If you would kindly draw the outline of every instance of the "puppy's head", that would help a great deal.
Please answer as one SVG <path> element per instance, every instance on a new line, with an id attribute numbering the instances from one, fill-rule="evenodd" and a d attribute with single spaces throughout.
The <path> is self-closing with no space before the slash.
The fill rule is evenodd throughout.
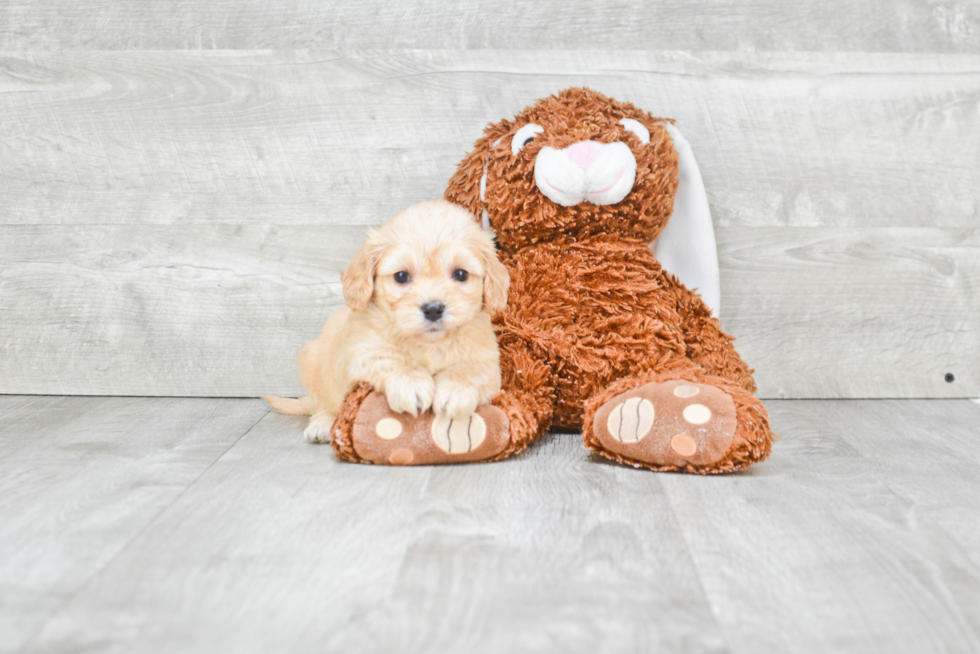
<path id="1" fill-rule="evenodd" d="M 386 224 L 370 232 L 363 248 L 353 259 L 342 277 L 345 300 L 353 311 L 364 310 L 370 303 L 386 318 L 389 325 L 404 336 L 436 340 L 470 321 L 483 309 L 492 314 L 502 310 L 506 303 L 509 274 L 497 258 L 491 236 L 480 228 L 473 215 L 459 206 L 440 200 L 415 205 L 399 213 Z"/>

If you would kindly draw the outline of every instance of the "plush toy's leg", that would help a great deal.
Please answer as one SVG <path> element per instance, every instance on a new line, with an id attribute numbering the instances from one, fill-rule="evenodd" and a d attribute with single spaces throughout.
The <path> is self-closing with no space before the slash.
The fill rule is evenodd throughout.
<path id="1" fill-rule="evenodd" d="M 391 411 L 384 396 L 376 392 L 367 384 L 362 384 L 348 394 L 333 425 L 332 443 L 339 458 L 355 462 L 395 465 L 416 465 L 500 460 L 523 450 L 544 432 L 550 419 L 551 409 L 547 369 L 531 357 L 529 348 L 518 342 L 501 346 L 501 365 L 505 390 L 497 395 L 490 404 L 480 406 L 471 418 L 459 420 L 438 419 L 429 411 L 417 417 Z"/>
<path id="2" fill-rule="evenodd" d="M 682 471 L 703 474 L 733 472 L 768 457 L 773 437 L 768 424 L 768 416 L 761 402 L 741 386 L 694 369 L 683 372 L 651 372 L 632 378 L 618 380 L 587 402 L 583 422 L 583 439 L 587 448 L 626 464 L 661 471 Z"/>
<path id="3" fill-rule="evenodd" d="M 757 391 L 750 367 L 741 359 L 734 346 L 732 337 L 723 331 L 718 320 L 712 316 L 700 297 L 690 292 L 682 293 L 678 301 L 678 312 L 681 318 L 686 348 L 685 356 L 705 373 L 733 382 L 751 393 Z"/>

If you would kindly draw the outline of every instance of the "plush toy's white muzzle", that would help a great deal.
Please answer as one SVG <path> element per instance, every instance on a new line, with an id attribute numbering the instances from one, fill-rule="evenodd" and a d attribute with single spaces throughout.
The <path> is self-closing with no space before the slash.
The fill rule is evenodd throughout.
<path id="1" fill-rule="evenodd" d="M 598 205 L 616 204 L 625 198 L 631 190 L 635 180 L 636 160 L 629 147 L 623 142 L 603 143 L 582 140 L 560 151 L 550 147 L 543 147 L 537 155 L 534 169 L 536 185 L 547 198 L 562 206 L 573 206 L 584 201 Z"/>

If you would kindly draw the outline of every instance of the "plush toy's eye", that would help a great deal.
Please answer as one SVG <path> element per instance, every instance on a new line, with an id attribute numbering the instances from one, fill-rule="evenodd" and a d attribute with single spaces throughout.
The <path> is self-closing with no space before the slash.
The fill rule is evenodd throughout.
<path id="1" fill-rule="evenodd" d="M 453 273 L 453 279 L 459 282 L 463 282 L 467 281 L 468 277 L 468 271 L 461 269 L 456 269 Z"/>
<path id="2" fill-rule="evenodd" d="M 638 121 L 626 118 L 621 120 L 620 122 L 627 131 L 631 131 L 640 139 L 643 144 L 648 144 L 650 140 L 650 134 L 648 129 Z"/>
<path id="3" fill-rule="evenodd" d="M 528 143 L 534 139 L 536 134 L 540 134 L 544 131 L 543 127 L 533 123 L 529 123 L 520 128 L 513 137 L 512 142 L 512 153 L 515 157 L 521 149 Z"/>
<path id="4" fill-rule="evenodd" d="M 407 284 L 410 280 L 410 276 L 408 272 L 404 271 L 399 271 L 394 274 L 394 280 L 399 284 Z"/>

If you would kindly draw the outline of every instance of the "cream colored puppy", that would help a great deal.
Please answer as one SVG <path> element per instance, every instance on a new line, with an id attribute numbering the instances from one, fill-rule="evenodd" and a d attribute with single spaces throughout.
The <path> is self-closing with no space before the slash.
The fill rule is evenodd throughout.
<path id="1" fill-rule="evenodd" d="M 328 442 L 332 425 L 346 393 L 362 381 L 370 383 L 376 391 L 385 395 L 391 410 L 416 415 L 431 408 L 437 416 L 454 419 L 468 416 L 499 392 L 501 384 L 498 347 L 489 316 L 505 308 L 509 278 L 506 268 L 498 261 L 492 239 L 467 210 L 442 200 L 422 203 L 402 211 L 384 225 L 369 232 L 366 242 L 341 276 L 346 303 L 327 320 L 319 337 L 304 346 L 297 361 L 307 397 L 296 400 L 273 397 L 264 398 L 280 413 L 312 415 L 304 435 L 308 442 Z"/>

